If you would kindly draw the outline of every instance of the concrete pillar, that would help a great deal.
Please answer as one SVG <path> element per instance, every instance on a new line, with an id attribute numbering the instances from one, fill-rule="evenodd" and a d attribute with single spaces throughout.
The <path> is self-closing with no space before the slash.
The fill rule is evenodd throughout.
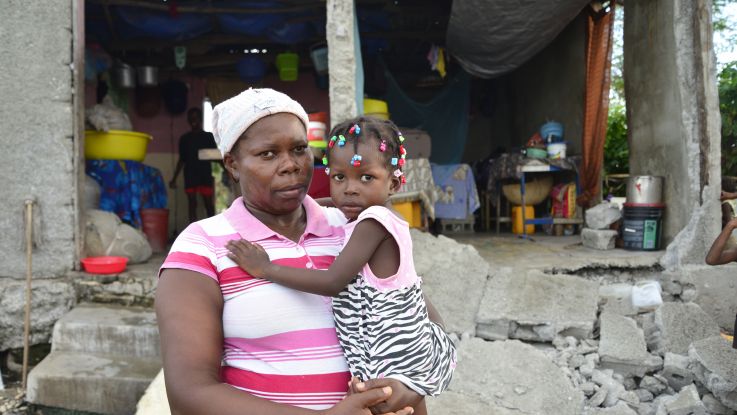
<path id="1" fill-rule="evenodd" d="M 328 48 L 329 78 L 329 91 L 331 127 L 338 123 L 362 113 L 363 84 L 362 69 L 362 63 L 360 53 L 360 41 L 357 28 L 357 20 L 355 14 L 355 3 L 351 0 L 327 0 L 327 18 L 326 33 Z"/>
<path id="2" fill-rule="evenodd" d="M 0 115 L 0 140 L 4 150 L 0 155 L 0 175 L 3 179 L 0 201 L 0 253 L 0 285 L 7 277 L 23 279 L 26 268 L 23 209 L 25 199 L 35 199 L 35 243 L 33 262 L 34 278 L 61 275 L 73 267 L 76 261 L 75 231 L 76 225 L 75 127 L 73 97 L 73 5 L 71 1 L 28 2 L 21 0 L 4 1 L 0 21 L 0 62 L 6 62 L 0 73 L 0 91 L 4 101 Z"/>
<path id="3" fill-rule="evenodd" d="M 719 195 L 721 179 L 720 172 L 720 124 L 715 63 L 712 41 L 711 0 L 651 0 L 627 2 L 625 7 L 624 38 L 624 71 L 630 153 L 630 175 L 665 175 L 664 199 L 667 204 L 663 235 L 668 247 L 662 263 L 668 268 L 676 268 L 685 264 L 703 263 L 706 252 L 719 231 L 720 221 Z"/>

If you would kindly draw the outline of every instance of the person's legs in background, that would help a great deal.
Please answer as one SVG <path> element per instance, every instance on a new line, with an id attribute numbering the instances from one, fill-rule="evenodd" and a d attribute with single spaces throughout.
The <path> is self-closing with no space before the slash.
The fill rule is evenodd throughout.
<path id="1" fill-rule="evenodd" d="M 189 223 L 193 223 L 197 220 L 197 216 L 196 212 L 197 208 L 197 197 L 196 188 L 186 188 L 185 191 L 187 196 L 188 202 L 188 213 Z"/>

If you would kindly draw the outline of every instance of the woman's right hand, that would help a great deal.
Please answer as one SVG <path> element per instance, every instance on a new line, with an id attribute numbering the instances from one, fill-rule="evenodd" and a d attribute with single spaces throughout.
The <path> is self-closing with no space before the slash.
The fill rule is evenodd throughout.
<path id="1" fill-rule="evenodd" d="M 339 403 L 330 409 L 321 413 L 324 415 L 372 415 L 371 410 L 369 408 L 382 402 L 389 398 L 392 394 L 392 390 L 389 386 L 382 388 L 375 388 L 364 392 L 354 393 L 347 396 Z M 410 406 L 397 411 L 382 415 L 410 415 L 415 411 Z"/>

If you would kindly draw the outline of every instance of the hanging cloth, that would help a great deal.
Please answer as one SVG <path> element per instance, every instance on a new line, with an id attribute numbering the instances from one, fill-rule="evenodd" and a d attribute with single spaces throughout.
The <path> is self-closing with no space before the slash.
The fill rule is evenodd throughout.
<path id="1" fill-rule="evenodd" d="M 449 164 L 460 163 L 463 155 L 468 131 L 470 77 L 465 71 L 461 70 L 451 77 L 443 89 L 429 102 L 417 102 L 405 94 L 390 72 L 384 67 L 387 83 L 387 92 L 383 98 L 388 104 L 392 120 L 400 127 L 422 129 L 430 135 L 432 143 L 431 161 L 440 164 Z"/>
<path id="2" fill-rule="evenodd" d="M 599 196 L 601 181 L 601 172 L 604 155 L 608 114 L 613 31 L 616 2 L 611 1 L 609 13 L 588 16 L 587 29 L 586 70 L 586 83 L 582 150 L 583 156 L 581 174 L 581 180 L 582 192 L 578 199 L 578 204 L 585 207 L 596 203 Z"/>

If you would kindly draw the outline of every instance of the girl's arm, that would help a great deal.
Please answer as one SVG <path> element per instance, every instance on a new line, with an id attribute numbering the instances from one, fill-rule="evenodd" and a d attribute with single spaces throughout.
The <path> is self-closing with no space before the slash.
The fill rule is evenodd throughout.
<path id="1" fill-rule="evenodd" d="M 259 246 L 244 240 L 231 241 L 226 245 L 229 251 L 228 257 L 253 276 L 266 279 L 296 290 L 327 296 L 334 296 L 341 292 L 345 287 L 360 271 L 373 255 L 379 244 L 390 234 L 380 223 L 372 219 L 366 219 L 357 224 L 353 233 L 346 246 L 327 270 L 319 270 L 287 267 L 278 265 L 270 261 L 265 251 Z"/>
<path id="2" fill-rule="evenodd" d="M 726 243 L 731 235 L 733 230 L 737 228 L 737 218 L 736 218 L 729 221 L 720 234 L 713 243 L 705 259 L 705 262 L 710 265 L 719 265 L 726 264 L 730 262 L 737 261 L 737 249 L 731 249 L 725 250 Z"/>
<path id="3" fill-rule="evenodd" d="M 306 415 L 343 415 L 370 414 L 368 408 L 388 398 L 392 393 L 391 389 L 375 388 L 349 396 L 332 408 L 324 411 L 315 411 L 277 403 L 262 399 L 223 383 L 220 378 L 223 339 L 222 320 L 223 299 L 219 288 L 215 282 L 195 272 L 179 269 L 165 269 L 160 277 L 157 289 L 155 306 L 159 328 L 167 394 L 173 415 L 211 413 L 227 415 L 233 414 Z M 405 407 L 394 415 L 411 415 L 411 409 Z"/>

